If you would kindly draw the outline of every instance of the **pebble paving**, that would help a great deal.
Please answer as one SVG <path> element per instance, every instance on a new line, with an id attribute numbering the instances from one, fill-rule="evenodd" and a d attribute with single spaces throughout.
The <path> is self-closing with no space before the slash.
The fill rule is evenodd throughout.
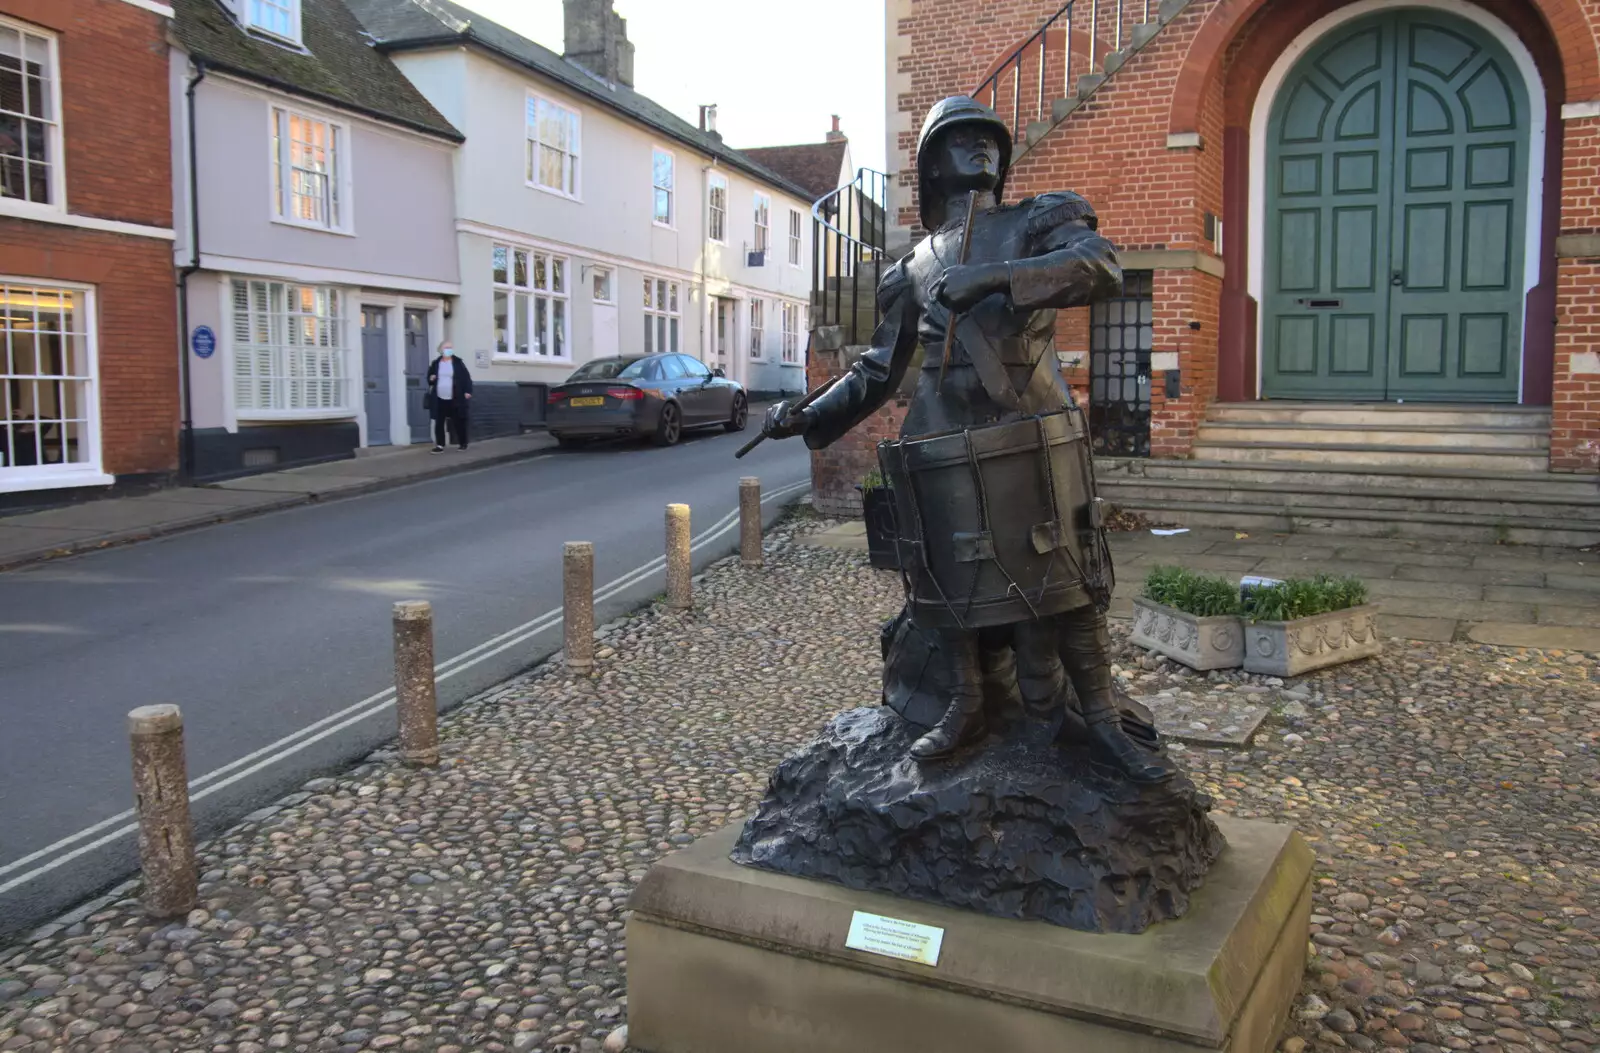
<path id="1" fill-rule="evenodd" d="M 677 614 L 658 604 L 603 630 L 595 675 L 572 678 L 554 661 L 493 690 L 442 721 L 442 766 L 412 771 L 383 751 L 338 777 L 317 779 L 202 848 L 201 909 L 163 924 L 142 917 L 134 890 L 81 919 L 48 927 L 0 954 L 0 1052 L 177 1053 L 615 1051 L 625 1046 L 625 900 L 651 863 L 754 807 L 772 767 L 837 711 L 873 702 L 879 686 L 878 623 L 899 607 L 899 578 L 868 569 L 864 555 L 796 544 L 796 536 L 828 524 L 799 515 L 768 535 L 765 569 L 718 563 L 697 581 L 697 609 Z M 1126 626 L 1115 624 L 1119 674 L 1130 692 L 1209 730 L 1267 713 L 1249 746 L 1174 748 L 1222 812 L 1297 824 L 1318 854 L 1309 972 L 1281 1050 L 1387 1049 L 1600 1052 L 1600 686 L 1594 655 L 1396 642 L 1383 657 L 1286 682 L 1237 674 L 1193 675 L 1126 645 Z"/>

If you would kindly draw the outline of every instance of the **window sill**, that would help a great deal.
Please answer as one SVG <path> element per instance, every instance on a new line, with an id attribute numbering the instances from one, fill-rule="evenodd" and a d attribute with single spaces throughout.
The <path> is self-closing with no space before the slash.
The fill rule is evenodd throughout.
<path id="1" fill-rule="evenodd" d="M 354 420 L 358 413 L 353 409 L 313 410 L 269 410 L 239 410 L 236 415 L 239 424 L 258 422 L 277 423 L 306 421 Z"/>
<path id="2" fill-rule="evenodd" d="M 578 194 L 570 194 L 562 190 L 532 181 L 526 181 L 525 184 L 528 188 L 535 189 L 550 195 L 556 197 L 579 204 L 583 204 L 583 199 Z"/>
<path id="3" fill-rule="evenodd" d="M 571 357 L 531 356 L 495 353 L 492 357 L 491 362 L 497 364 L 509 364 L 529 366 L 554 365 L 573 365 L 574 361 Z"/>
<path id="4" fill-rule="evenodd" d="M 113 485 L 115 477 L 90 466 L 74 467 L 55 466 L 35 467 L 31 466 L 24 468 L 0 468 L 0 493 Z"/>
<path id="5" fill-rule="evenodd" d="M 670 231 L 676 233 L 676 228 L 674 224 L 661 222 L 653 219 L 652 224 L 654 227 Z"/>
<path id="6" fill-rule="evenodd" d="M 329 227 L 307 222 L 302 222 L 280 217 L 274 217 L 272 222 L 277 225 L 314 232 L 353 238 L 357 236 L 354 230 Z"/>

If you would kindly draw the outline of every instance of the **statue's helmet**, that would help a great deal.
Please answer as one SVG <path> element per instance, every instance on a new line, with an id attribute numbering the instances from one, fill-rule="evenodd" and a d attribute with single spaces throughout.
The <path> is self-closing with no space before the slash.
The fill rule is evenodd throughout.
<path id="1" fill-rule="evenodd" d="M 930 169 L 938 140 L 945 131 L 958 124 L 975 123 L 984 125 L 995 134 L 1000 154 L 998 179 L 994 192 L 997 203 L 1001 198 L 1005 180 L 1011 162 L 1012 142 L 1010 128 L 991 108 L 968 96 L 950 96 L 933 105 L 927 113 L 918 141 L 916 162 L 918 174 L 921 219 L 924 230 L 934 231 L 949 218 L 943 215 L 944 195 L 930 192 Z"/>

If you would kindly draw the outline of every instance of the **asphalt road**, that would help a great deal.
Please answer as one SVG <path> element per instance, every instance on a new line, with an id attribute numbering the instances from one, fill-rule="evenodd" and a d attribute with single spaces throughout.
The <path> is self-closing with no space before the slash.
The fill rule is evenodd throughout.
<path id="1" fill-rule="evenodd" d="M 205 837 L 317 775 L 337 770 L 394 736 L 390 610 L 394 600 L 421 598 L 433 602 L 441 707 L 450 707 L 560 649 L 561 549 L 564 540 L 590 540 L 596 545 L 597 625 L 662 592 L 663 513 L 670 501 L 691 504 L 697 569 L 737 548 L 737 479 L 746 474 L 762 478 L 767 521 L 806 492 L 810 461 L 798 441 L 768 442 L 740 462 L 732 453 L 755 432 L 693 436 L 670 450 L 632 445 L 566 451 L 353 499 L 312 506 L 0 574 L 0 942 L 130 875 L 137 866 L 125 714 L 137 706 L 172 701 L 183 708 L 196 828 Z"/>

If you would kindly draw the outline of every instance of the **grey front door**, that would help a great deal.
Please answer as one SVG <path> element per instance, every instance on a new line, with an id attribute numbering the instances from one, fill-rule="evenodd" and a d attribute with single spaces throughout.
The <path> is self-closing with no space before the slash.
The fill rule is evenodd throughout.
<path id="1" fill-rule="evenodd" d="M 1449 14 L 1395 5 L 1397 9 L 1361 19 L 1332 32 L 1302 59 L 1274 101 L 1268 146 L 1268 226 L 1262 391 L 1269 397 L 1516 402 L 1520 367 L 1530 102 L 1522 76 L 1501 45 L 1475 24 Z"/>
<path id="2" fill-rule="evenodd" d="M 427 368 L 431 360 L 431 349 L 428 330 L 428 311 L 408 308 L 405 313 L 405 376 L 407 419 L 412 443 L 429 441 L 429 416 L 424 404 Z"/>
<path id="3" fill-rule="evenodd" d="M 388 308 L 362 306 L 362 333 L 364 396 L 367 425 L 367 446 L 387 445 L 392 442 L 391 426 L 388 341 Z"/>

